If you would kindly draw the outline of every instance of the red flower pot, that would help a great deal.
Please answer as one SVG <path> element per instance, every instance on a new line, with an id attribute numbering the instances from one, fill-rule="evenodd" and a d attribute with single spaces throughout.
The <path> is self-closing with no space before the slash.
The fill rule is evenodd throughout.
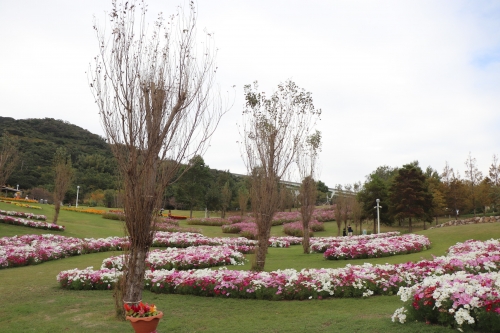
<path id="1" fill-rule="evenodd" d="M 163 316 L 163 312 L 158 312 L 158 314 L 154 316 L 148 317 L 136 317 L 126 316 L 126 319 L 129 320 L 136 333 L 148 333 L 155 332 L 158 325 L 159 321 Z"/>

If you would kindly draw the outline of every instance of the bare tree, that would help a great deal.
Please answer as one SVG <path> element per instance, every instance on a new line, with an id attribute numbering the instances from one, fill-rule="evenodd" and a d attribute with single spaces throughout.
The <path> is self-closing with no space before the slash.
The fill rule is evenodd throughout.
<path id="1" fill-rule="evenodd" d="M 344 223 L 344 228 L 348 229 L 348 220 L 351 219 L 352 206 L 353 202 L 352 193 L 352 186 L 353 185 L 349 184 L 344 185 L 343 201 L 344 201 L 343 205 L 341 209 L 341 217 Z"/>
<path id="2" fill-rule="evenodd" d="M 10 135 L 5 132 L 0 139 L 0 186 L 5 185 L 7 180 L 10 176 L 18 164 L 19 156 L 17 145 L 17 141 L 14 137 Z"/>
<path id="3" fill-rule="evenodd" d="M 292 81 L 287 81 L 283 84 L 279 84 L 276 92 L 268 99 L 264 93 L 259 91 L 257 83 L 245 86 L 245 94 L 246 104 L 243 113 L 243 119 L 242 147 L 244 152 L 242 156 L 249 174 L 252 178 L 252 207 L 258 230 L 258 243 L 254 262 L 251 266 L 253 270 L 263 270 L 265 263 L 271 227 L 271 222 L 279 204 L 280 199 L 277 181 L 285 179 L 300 147 L 309 134 L 316 118 L 320 116 L 321 111 L 314 108 L 312 94 L 300 88 Z"/>
<path id="4" fill-rule="evenodd" d="M 361 190 L 362 186 L 361 182 L 357 182 L 352 185 L 352 190 L 353 194 L 350 198 L 351 202 L 350 207 L 351 205 L 351 217 L 356 229 L 356 233 L 358 233 L 358 224 L 359 226 L 359 233 L 361 233 L 362 225 L 363 209 L 362 204 L 358 199 L 358 194 Z"/>
<path id="5" fill-rule="evenodd" d="M 74 170 L 72 167 L 71 159 L 65 148 L 61 147 L 56 150 L 54 157 L 54 169 L 55 173 L 54 194 L 53 193 L 54 200 L 54 204 L 55 212 L 53 220 L 53 223 L 56 224 L 58 219 L 61 204 L 64 198 L 69 186 L 73 180 Z"/>
<path id="6" fill-rule="evenodd" d="M 491 200 L 494 207 L 495 208 L 497 207 L 498 203 L 500 200 L 500 164 L 497 156 L 494 153 L 492 164 L 490 165 L 489 172 L 489 177 L 491 181 Z"/>
<path id="7" fill-rule="evenodd" d="M 100 50 L 90 74 L 90 86 L 98 106 L 103 127 L 117 162 L 123 180 L 125 221 L 130 246 L 126 256 L 123 290 L 124 303 L 136 303 L 141 301 L 146 258 L 153 240 L 156 211 L 160 204 L 166 187 L 173 182 L 181 163 L 186 164 L 194 155 L 202 155 L 208 145 L 208 141 L 223 114 L 217 94 L 211 94 L 216 67 L 214 63 L 215 53 L 210 34 L 206 33 L 205 43 L 197 46 L 195 41 L 197 15 L 194 3 L 190 1 L 188 10 L 181 9 L 166 22 L 160 13 L 152 26 L 148 27 L 146 23 L 146 5 L 142 2 L 137 6 L 135 2 L 117 3 L 113 1 L 110 17 L 111 27 L 109 36 L 94 24 Z"/>
<path id="8" fill-rule="evenodd" d="M 476 206 L 477 192 L 476 194 L 477 187 L 480 183 L 482 179 L 482 173 L 478 169 L 476 163 L 476 159 L 472 157 L 469 151 L 469 156 L 465 162 L 466 168 L 465 175 L 467 179 L 469 187 L 470 192 L 469 193 L 471 201 L 473 208 L 474 216 L 476 216 Z"/>
<path id="9" fill-rule="evenodd" d="M 293 187 L 289 187 L 285 184 L 281 183 L 279 191 L 280 195 L 280 204 L 278 209 L 281 211 L 286 211 L 287 209 L 290 213 L 294 205 L 296 200 L 296 194 L 297 188 Z"/>
<path id="10" fill-rule="evenodd" d="M 308 137 L 303 147 L 297 156 L 297 163 L 302 180 L 302 181 L 299 191 L 299 200 L 301 207 L 301 215 L 303 231 L 303 250 L 305 254 L 310 254 L 309 237 L 309 226 L 315 207 L 317 192 L 317 187 L 314 178 L 316 175 L 316 164 L 318 155 L 321 145 L 321 132 L 316 129 L 315 133 Z"/>
<path id="11" fill-rule="evenodd" d="M 335 187 L 335 195 L 333 196 L 333 200 L 331 201 L 335 203 L 335 205 L 334 214 L 338 230 L 337 235 L 338 236 L 340 236 L 340 232 L 342 225 L 342 213 L 344 208 L 345 202 L 345 198 L 343 195 L 343 188 L 341 184 L 337 184 Z"/>

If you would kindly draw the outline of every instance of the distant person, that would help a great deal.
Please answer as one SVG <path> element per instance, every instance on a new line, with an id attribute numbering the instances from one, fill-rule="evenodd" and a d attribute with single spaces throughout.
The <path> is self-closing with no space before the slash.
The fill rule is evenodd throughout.
<path id="1" fill-rule="evenodd" d="M 343 235 L 344 237 L 348 235 L 346 233 L 346 229 L 344 226 L 343 231 Z"/>
<path id="2" fill-rule="evenodd" d="M 353 234 L 353 230 L 351 226 L 349 224 L 348 229 L 348 236 L 352 236 Z"/>
<path id="3" fill-rule="evenodd" d="M 164 210 L 162 207 L 159 212 L 159 216 L 163 216 L 163 212 Z"/>

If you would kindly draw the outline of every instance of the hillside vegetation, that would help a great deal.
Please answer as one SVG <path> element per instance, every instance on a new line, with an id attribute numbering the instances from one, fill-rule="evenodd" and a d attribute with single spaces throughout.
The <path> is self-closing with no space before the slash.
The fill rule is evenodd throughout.
<path id="1" fill-rule="evenodd" d="M 109 146 L 103 138 L 82 128 L 64 121 L 50 118 L 38 119 L 16 119 L 4 117 L 0 117 L 0 135 L 5 132 L 14 136 L 18 139 L 18 146 L 20 154 L 20 164 L 7 181 L 12 187 L 18 185 L 22 189 L 31 189 L 37 187 L 42 187 L 50 191 L 53 186 L 54 179 L 52 166 L 54 154 L 58 147 L 64 147 L 71 156 L 73 166 L 76 170 L 75 178 L 80 186 L 88 191 L 96 189 L 116 189 L 116 165 Z M 68 199 L 76 196 L 76 188 L 70 190 L 67 195 Z"/>

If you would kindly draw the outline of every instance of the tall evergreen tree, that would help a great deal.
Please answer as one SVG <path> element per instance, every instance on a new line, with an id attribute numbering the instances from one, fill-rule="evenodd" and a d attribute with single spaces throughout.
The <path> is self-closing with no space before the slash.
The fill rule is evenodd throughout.
<path id="1" fill-rule="evenodd" d="M 426 178 L 421 169 L 418 165 L 412 164 L 406 164 L 398 172 L 390 188 L 391 209 L 397 219 L 404 219 L 408 218 L 409 224 L 409 231 L 412 232 L 412 219 L 429 219 L 432 208 L 432 196 L 429 190 L 426 182 Z"/>
<path id="2" fill-rule="evenodd" d="M 373 233 L 377 233 L 376 226 L 376 222 L 377 214 L 374 208 L 376 204 L 376 199 L 380 199 L 382 207 L 380 211 L 380 222 L 389 225 L 393 224 L 393 220 L 389 213 L 388 206 L 389 208 L 389 185 L 392 178 L 388 177 L 384 179 L 381 175 L 375 172 L 368 176 L 361 191 L 357 194 L 357 198 L 362 207 L 362 219 L 373 219 Z"/>
<path id="3" fill-rule="evenodd" d="M 205 165 L 204 159 L 201 156 L 197 155 L 190 160 L 188 165 L 183 168 L 187 169 L 178 182 L 176 200 L 182 202 L 186 203 L 190 211 L 190 218 L 192 218 L 192 212 L 194 208 L 203 203 L 207 190 L 210 178 L 210 171 L 209 167 Z M 181 169 L 181 175 L 184 170 Z"/>

